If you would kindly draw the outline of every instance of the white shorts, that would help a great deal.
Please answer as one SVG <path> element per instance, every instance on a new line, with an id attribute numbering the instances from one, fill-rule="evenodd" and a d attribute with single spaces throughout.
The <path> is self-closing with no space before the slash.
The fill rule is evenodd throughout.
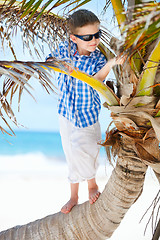
<path id="1" fill-rule="evenodd" d="M 101 133 L 100 126 L 99 122 L 96 123 L 90 126 L 84 128 L 80 128 L 76 127 L 68 120 L 64 117 L 60 115 L 59 114 L 60 130 L 60 131 L 62 143 L 63 148 L 69 168 L 69 174 L 68 178 L 71 183 L 78 183 L 82 181 L 91 179 L 95 177 L 98 166 L 98 154 L 100 149 L 100 145 L 96 144 L 101 140 Z"/>

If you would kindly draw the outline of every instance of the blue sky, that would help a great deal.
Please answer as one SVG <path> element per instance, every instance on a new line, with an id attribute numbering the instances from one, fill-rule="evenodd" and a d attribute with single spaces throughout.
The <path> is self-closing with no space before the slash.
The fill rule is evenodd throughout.
<path id="1" fill-rule="evenodd" d="M 18 123 L 22 124 L 25 128 L 21 127 L 17 128 L 9 121 L 14 130 L 23 130 L 25 129 L 33 131 L 58 131 L 59 127 L 58 121 L 57 106 L 57 96 L 52 93 L 49 96 L 46 92 L 38 82 L 37 79 L 31 79 L 30 82 L 34 89 L 33 94 L 36 99 L 36 103 L 27 92 L 23 92 L 20 108 L 20 112 L 17 111 L 18 106 L 16 98 L 13 104 L 14 108 L 13 109 L 15 114 L 17 118 Z M 92 0 L 93 1 L 85 5 L 85 8 L 90 10 L 94 12 L 100 19 L 105 21 L 105 26 L 112 31 L 117 29 L 112 25 L 111 18 L 111 7 L 107 12 L 107 14 L 103 15 L 101 13 L 104 6 L 105 0 L 100 1 Z M 16 51 L 18 60 L 28 61 L 32 60 L 37 61 L 41 61 L 35 57 L 34 60 L 25 50 L 24 54 L 23 50 L 20 36 L 17 36 L 13 41 Z M 106 131 L 107 127 L 111 120 L 110 116 L 110 112 L 102 106 L 102 110 L 100 116 L 100 121 L 102 132 Z M 5 49 L 5 55 L 1 48 L 0 55 L 0 60 L 13 60 L 12 56 L 9 49 Z M 47 47 L 45 49 L 46 55 L 49 53 Z M 114 78 L 113 74 L 110 74 L 109 77 Z M 56 83 L 55 77 L 53 77 L 53 81 Z M 1 125 L 5 126 L 0 119 Z M 42 60 L 46 59 L 43 55 Z M 104 102 L 102 98 L 102 103 Z"/>

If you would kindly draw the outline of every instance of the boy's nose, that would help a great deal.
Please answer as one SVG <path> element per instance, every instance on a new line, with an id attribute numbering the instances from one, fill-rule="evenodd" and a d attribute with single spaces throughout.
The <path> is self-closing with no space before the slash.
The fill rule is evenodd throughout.
<path id="1" fill-rule="evenodd" d="M 95 44 L 97 44 L 97 39 L 94 37 L 90 42 L 94 45 Z"/>
<path id="2" fill-rule="evenodd" d="M 93 38 L 96 42 L 96 39 L 94 35 L 92 39 L 93 41 Z"/>
<path id="3" fill-rule="evenodd" d="M 94 35 L 92 39 L 91 41 L 97 42 L 96 41 L 96 39 Z"/>

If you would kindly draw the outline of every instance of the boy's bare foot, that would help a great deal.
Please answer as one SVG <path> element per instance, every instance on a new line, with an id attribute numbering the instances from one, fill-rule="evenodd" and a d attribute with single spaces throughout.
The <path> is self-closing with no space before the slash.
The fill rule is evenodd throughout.
<path id="1" fill-rule="evenodd" d="M 100 195 L 100 193 L 98 189 L 98 187 L 94 188 L 89 188 L 89 200 L 90 204 L 94 204 L 92 203 L 96 202 Z"/>
<path id="2" fill-rule="evenodd" d="M 62 207 L 61 212 L 66 214 L 69 213 L 74 206 L 77 205 L 78 201 L 78 199 L 72 199 L 72 198 Z"/>
<path id="3" fill-rule="evenodd" d="M 100 193 L 98 189 L 98 186 L 97 186 L 95 178 L 91 178 L 93 179 L 88 180 L 88 186 L 89 196 L 89 200 L 90 204 L 94 204 L 92 203 L 96 202 L 100 195 Z"/>

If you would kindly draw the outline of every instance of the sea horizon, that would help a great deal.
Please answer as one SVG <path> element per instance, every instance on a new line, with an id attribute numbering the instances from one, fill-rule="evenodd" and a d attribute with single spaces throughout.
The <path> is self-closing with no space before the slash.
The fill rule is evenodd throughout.
<path id="1" fill-rule="evenodd" d="M 54 131 L 38 130 L 18 130 L 14 131 L 15 135 L 14 135 L 10 132 L 13 135 L 11 136 L 7 134 L 1 134 L 0 143 L 0 155 L 12 155 L 25 154 L 32 153 L 36 154 L 37 153 L 41 153 L 48 157 L 50 157 L 54 156 L 58 158 L 65 158 L 62 147 L 60 134 L 58 130 Z M 102 134 L 102 135 L 102 140 L 106 139 L 104 134 Z"/>
<path id="2" fill-rule="evenodd" d="M 31 173 L 39 174 L 41 173 L 58 175 L 60 176 L 65 173 L 66 177 L 68 172 L 67 164 L 61 143 L 61 139 L 59 131 L 36 131 L 27 130 L 23 131 L 15 131 L 15 136 L 10 136 L 6 134 L 0 137 L 0 173 L 3 174 L 7 173 L 12 174 L 33 174 Z M 107 159 L 104 147 L 102 147 L 100 151 L 99 158 L 99 165 L 103 166 L 105 172 L 105 165 L 109 165 L 106 159 Z M 62 172 L 62 168 L 65 169 Z"/>
<path id="3" fill-rule="evenodd" d="M 61 143 L 60 135 L 58 131 L 34 131 L 26 130 L 24 131 L 15 131 L 16 137 L 10 137 L 5 135 L 0 138 L 0 182 L 1 186 L 0 231 L 13 227 L 17 225 L 22 225 L 60 211 L 61 207 L 69 200 L 70 192 L 68 179 L 68 168 L 63 151 Z M 151 230 L 147 231 L 147 233 L 144 237 L 145 220 L 141 225 L 139 222 L 144 213 L 153 200 L 157 193 L 159 188 L 159 184 L 152 171 L 148 170 L 146 176 L 144 190 L 139 200 L 131 208 L 122 222 L 120 227 L 111 238 L 112 240 L 120 239 L 127 240 L 132 230 L 132 236 L 131 240 L 138 239 L 146 240 L 151 239 Z M 106 157 L 105 149 L 102 146 L 99 158 L 100 165 L 98 169 L 96 177 L 97 183 L 101 192 L 103 191 L 113 170 Z M 88 200 L 88 194 L 86 182 L 80 183 L 79 200 L 80 204 Z M 128 235 L 126 232 L 126 227 L 128 230 Z M 102 138 L 103 140 L 104 135 L 102 133 Z M 7 141 L 11 141 L 10 145 Z"/>

